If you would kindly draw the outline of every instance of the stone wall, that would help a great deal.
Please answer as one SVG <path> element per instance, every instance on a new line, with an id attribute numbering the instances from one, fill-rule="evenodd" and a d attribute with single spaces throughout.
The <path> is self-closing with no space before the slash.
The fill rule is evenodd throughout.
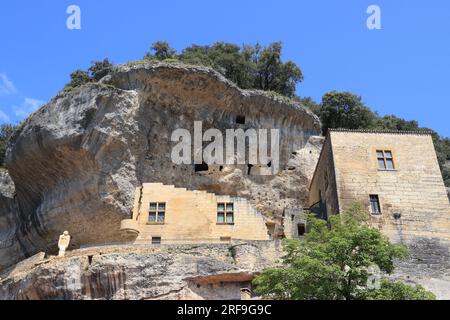
<path id="1" fill-rule="evenodd" d="M 139 234 L 134 243 L 150 244 L 152 237 L 161 237 L 163 243 L 205 243 L 236 240 L 266 240 L 270 239 L 264 219 L 245 199 L 226 196 L 220 196 L 204 191 L 193 191 L 155 183 L 145 183 L 142 188 L 137 189 L 134 213 L 133 220 L 137 222 L 137 230 Z M 164 224 L 149 224 L 149 203 L 165 203 L 166 208 Z M 233 203 L 234 224 L 218 224 L 218 203 Z"/>
<path id="2" fill-rule="evenodd" d="M 311 211 L 326 219 L 330 215 L 339 213 L 339 207 L 337 194 L 337 190 L 334 161 L 333 154 L 333 150 L 329 139 L 327 139 L 324 144 L 310 187 L 308 206 Z"/>
<path id="3" fill-rule="evenodd" d="M 395 271 L 391 278 L 395 280 L 400 280 L 412 284 L 419 284 L 423 286 L 428 290 L 432 292 L 441 300 L 450 300 L 450 241 L 441 239 L 418 237 L 410 240 L 405 243 L 409 249 L 410 257 L 405 261 L 397 262 Z"/>
<path id="4" fill-rule="evenodd" d="M 438 164 L 431 135 L 427 134 L 405 133 L 383 133 L 332 131 L 329 138 L 332 145 L 340 210 L 344 211 L 356 202 L 362 203 L 370 213 L 369 195 L 379 195 L 382 215 L 372 215 L 371 222 L 394 241 L 401 242 L 420 237 L 431 238 L 450 239 L 450 206 Z M 391 150 L 394 156 L 395 170 L 378 170 L 376 150 Z"/>

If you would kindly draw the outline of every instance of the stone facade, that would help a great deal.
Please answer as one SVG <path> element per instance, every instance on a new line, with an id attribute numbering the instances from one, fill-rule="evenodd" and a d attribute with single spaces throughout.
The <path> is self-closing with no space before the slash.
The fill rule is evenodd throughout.
<path id="1" fill-rule="evenodd" d="M 248 201 L 242 198 L 216 195 L 205 191 L 189 191 L 185 189 L 158 183 L 147 183 L 136 189 L 133 213 L 133 218 L 122 221 L 122 230 L 136 235 L 135 244 L 152 244 L 183 243 L 212 243 L 229 242 L 233 240 L 270 240 L 264 217 L 255 210 Z M 219 207 L 221 204 L 226 208 L 222 217 Z M 228 222 L 226 216 L 227 212 L 230 216 Z M 155 212 L 159 217 L 155 219 Z M 155 208 L 151 209 L 153 203 Z M 226 209 L 229 205 L 230 210 Z"/>
<path id="2" fill-rule="evenodd" d="M 450 207 L 431 136 L 428 132 L 382 132 L 368 131 L 330 130 L 311 185 L 310 206 L 322 202 L 322 207 L 327 208 L 327 214 L 333 214 L 345 211 L 355 203 L 360 203 L 371 212 L 370 196 L 378 196 L 382 214 L 371 215 L 371 222 L 394 241 L 401 242 L 420 237 L 450 239 Z M 377 154 L 379 150 L 392 152 L 394 168 L 390 170 L 380 169 Z"/>

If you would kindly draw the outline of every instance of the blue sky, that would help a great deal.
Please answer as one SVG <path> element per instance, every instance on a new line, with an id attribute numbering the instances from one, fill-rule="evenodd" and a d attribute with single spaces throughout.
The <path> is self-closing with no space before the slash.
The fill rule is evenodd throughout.
<path id="1" fill-rule="evenodd" d="M 191 44 L 208 44 L 221 40 L 239 44 L 260 42 L 265 45 L 280 39 L 284 44 L 284 59 L 294 60 L 303 70 L 305 81 L 297 87 L 299 96 L 311 96 L 319 102 L 324 93 L 333 90 L 350 91 L 362 96 L 365 103 L 381 114 L 394 114 L 409 119 L 414 119 L 446 136 L 450 136 L 449 122 L 450 106 L 447 97 L 450 87 L 450 1 L 446 0 L 345 0 L 283 1 L 229 0 L 225 1 L 187 0 L 156 1 L 132 0 L 123 1 L 107 0 L 48 0 L 32 1 L 17 0 L 0 2 L 0 122 L 17 122 L 53 97 L 67 82 L 72 71 L 78 68 L 87 68 L 91 61 L 109 57 L 115 64 L 142 58 L 152 41 L 163 39 L 179 50 Z M 370 30 L 366 27 L 367 7 L 376 3 L 381 9 L 382 30 Z M 66 9 L 71 3 L 81 7 L 81 30 L 68 30 Z"/>

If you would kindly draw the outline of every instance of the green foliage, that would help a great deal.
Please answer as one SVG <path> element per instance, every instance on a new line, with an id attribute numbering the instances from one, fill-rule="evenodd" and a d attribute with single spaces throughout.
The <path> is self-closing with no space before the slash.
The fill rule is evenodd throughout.
<path id="1" fill-rule="evenodd" d="M 433 293 L 426 291 L 421 285 L 411 286 L 404 283 L 390 281 L 383 279 L 381 283 L 381 287 L 379 289 L 371 291 L 367 296 L 367 300 L 436 300 L 436 297 Z"/>
<path id="2" fill-rule="evenodd" d="M 66 90 L 78 87 L 86 84 L 92 81 L 91 80 L 91 79 L 88 72 L 79 69 L 75 71 L 70 75 L 70 81 L 65 87 Z"/>
<path id="3" fill-rule="evenodd" d="M 154 53 L 147 53 L 145 57 L 145 59 L 152 60 L 159 60 L 161 61 L 167 59 L 172 59 L 176 57 L 176 50 L 169 45 L 166 41 L 157 41 L 152 44 L 151 49 Z"/>
<path id="4" fill-rule="evenodd" d="M 394 115 L 386 115 L 386 116 L 379 118 L 376 119 L 374 126 L 376 129 L 389 130 L 400 130 L 398 131 L 405 130 L 410 131 L 419 130 L 420 128 L 418 122 L 414 120 L 412 121 L 408 121 L 404 119 L 397 117 Z"/>
<path id="5" fill-rule="evenodd" d="M 375 121 L 375 114 L 367 107 L 362 102 L 362 98 L 349 92 L 342 92 L 332 91 L 323 96 L 319 114 L 322 121 L 324 134 L 331 128 L 336 128 L 359 129 L 372 127 Z"/>
<path id="6" fill-rule="evenodd" d="M 94 81 L 98 81 L 102 78 L 110 73 L 111 69 L 113 66 L 110 62 L 108 58 L 106 58 L 102 61 L 94 61 L 92 62 L 92 66 L 88 69 L 89 73 L 89 75 Z"/>
<path id="7" fill-rule="evenodd" d="M 257 44 L 253 46 L 249 45 L 240 46 L 225 42 L 218 42 L 212 45 L 198 46 L 200 45 L 193 45 L 184 49 L 178 56 L 175 50 L 166 42 L 162 41 L 158 41 L 151 46 L 152 52 L 146 54 L 145 58 L 151 61 L 167 61 L 167 59 L 176 59 L 187 64 L 207 66 L 213 68 L 222 74 L 241 88 L 246 89 L 257 89 L 267 91 L 273 91 L 286 96 L 291 97 L 295 96 L 296 87 L 303 79 L 303 75 L 300 69 L 294 62 L 290 61 L 283 63 L 281 59 L 282 53 L 282 46 L 281 42 L 275 42 L 266 47 Z"/>
<path id="8" fill-rule="evenodd" d="M 297 96 L 293 98 L 295 101 L 304 107 L 308 109 L 317 115 L 319 115 L 320 109 L 320 105 L 314 101 L 311 97 L 299 97 Z"/>
<path id="9" fill-rule="evenodd" d="M 376 266 L 383 272 L 389 274 L 394 272 L 394 259 L 403 259 L 407 257 L 407 250 L 404 246 L 394 245 L 376 229 L 368 226 L 366 222 L 368 215 L 360 205 L 355 205 L 352 209 L 340 215 L 333 215 L 327 222 L 309 215 L 308 222 L 308 233 L 303 241 L 287 240 L 284 245 L 286 254 L 283 258 L 283 267 L 267 269 L 260 276 L 255 279 L 256 293 L 265 297 L 275 299 L 288 299 L 299 300 L 324 299 L 329 300 L 374 299 L 384 295 L 393 299 L 400 297 L 413 299 L 421 296 L 409 294 L 416 292 L 406 285 L 385 283 L 378 291 L 371 288 L 369 279 L 371 275 L 370 268 Z M 397 294 L 400 290 L 404 295 Z"/>
<path id="10" fill-rule="evenodd" d="M 10 139 L 15 129 L 15 126 L 10 124 L 4 124 L 0 126 L 0 167 L 4 166 L 5 156 L 6 150 Z"/>
<path id="11" fill-rule="evenodd" d="M 113 64 L 110 63 L 109 59 L 106 58 L 102 61 L 93 61 L 88 71 L 84 71 L 79 69 L 74 72 L 70 75 L 71 81 L 65 86 L 64 90 L 70 90 L 92 82 L 97 82 L 106 75 L 110 73 Z"/>

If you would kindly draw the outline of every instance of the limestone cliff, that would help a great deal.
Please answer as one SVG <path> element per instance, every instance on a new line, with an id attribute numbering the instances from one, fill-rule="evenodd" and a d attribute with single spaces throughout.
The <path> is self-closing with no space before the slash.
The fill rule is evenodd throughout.
<path id="1" fill-rule="evenodd" d="M 246 242 L 229 245 L 214 245 L 178 246 L 157 248 L 128 246 L 83 249 L 71 252 L 66 258 L 49 257 L 46 260 L 42 254 L 25 262 L 8 271 L 7 278 L 0 280 L 0 300 L 51 300 L 70 299 L 85 300 L 98 299 L 102 300 L 185 299 L 227 300 L 232 299 L 240 299 L 240 289 L 248 287 L 255 274 L 264 268 L 276 264 L 281 251 L 279 242 Z"/>
<path id="2" fill-rule="evenodd" d="M 2 265 L 4 265 L 18 262 L 25 257 L 24 253 L 17 238 L 18 230 L 20 223 L 18 213 L 17 203 L 15 197 L 15 187 L 7 171 L 0 168 L 0 272 L 2 269 Z"/>
<path id="3" fill-rule="evenodd" d="M 39 251 L 54 252 L 59 233 L 68 229 L 73 237 L 70 250 L 86 244 L 116 242 L 120 240 L 119 233 L 120 220 L 131 217 L 134 189 L 146 182 L 155 182 L 247 198 L 261 213 L 278 220 L 284 207 L 304 205 L 310 180 L 320 151 L 322 139 L 314 137 L 320 133 L 320 121 L 311 112 L 276 95 L 262 92 L 242 90 L 209 68 L 167 64 L 130 64 L 116 67 L 111 74 L 96 84 L 89 84 L 69 92 L 62 92 L 23 123 L 13 137 L 7 152 L 6 161 L 10 176 L 15 185 L 15 195 L 2 195 L 0 210 L 0 269 L 8 266 L 24 255 L 29 256 Z M 195 172 L 193 165 L 174 165 L 170 157 L 173 144 L 170 140 L 173 129 L 182 128 L 193 131 L 194 121 L 203 121 L 203 129 L 216 128 L 222 130 L 240 128 L 280 129 L 280 172 L 273 176 L 250 175 L 248 166 L 226 166 L 202 173 Z"/>

